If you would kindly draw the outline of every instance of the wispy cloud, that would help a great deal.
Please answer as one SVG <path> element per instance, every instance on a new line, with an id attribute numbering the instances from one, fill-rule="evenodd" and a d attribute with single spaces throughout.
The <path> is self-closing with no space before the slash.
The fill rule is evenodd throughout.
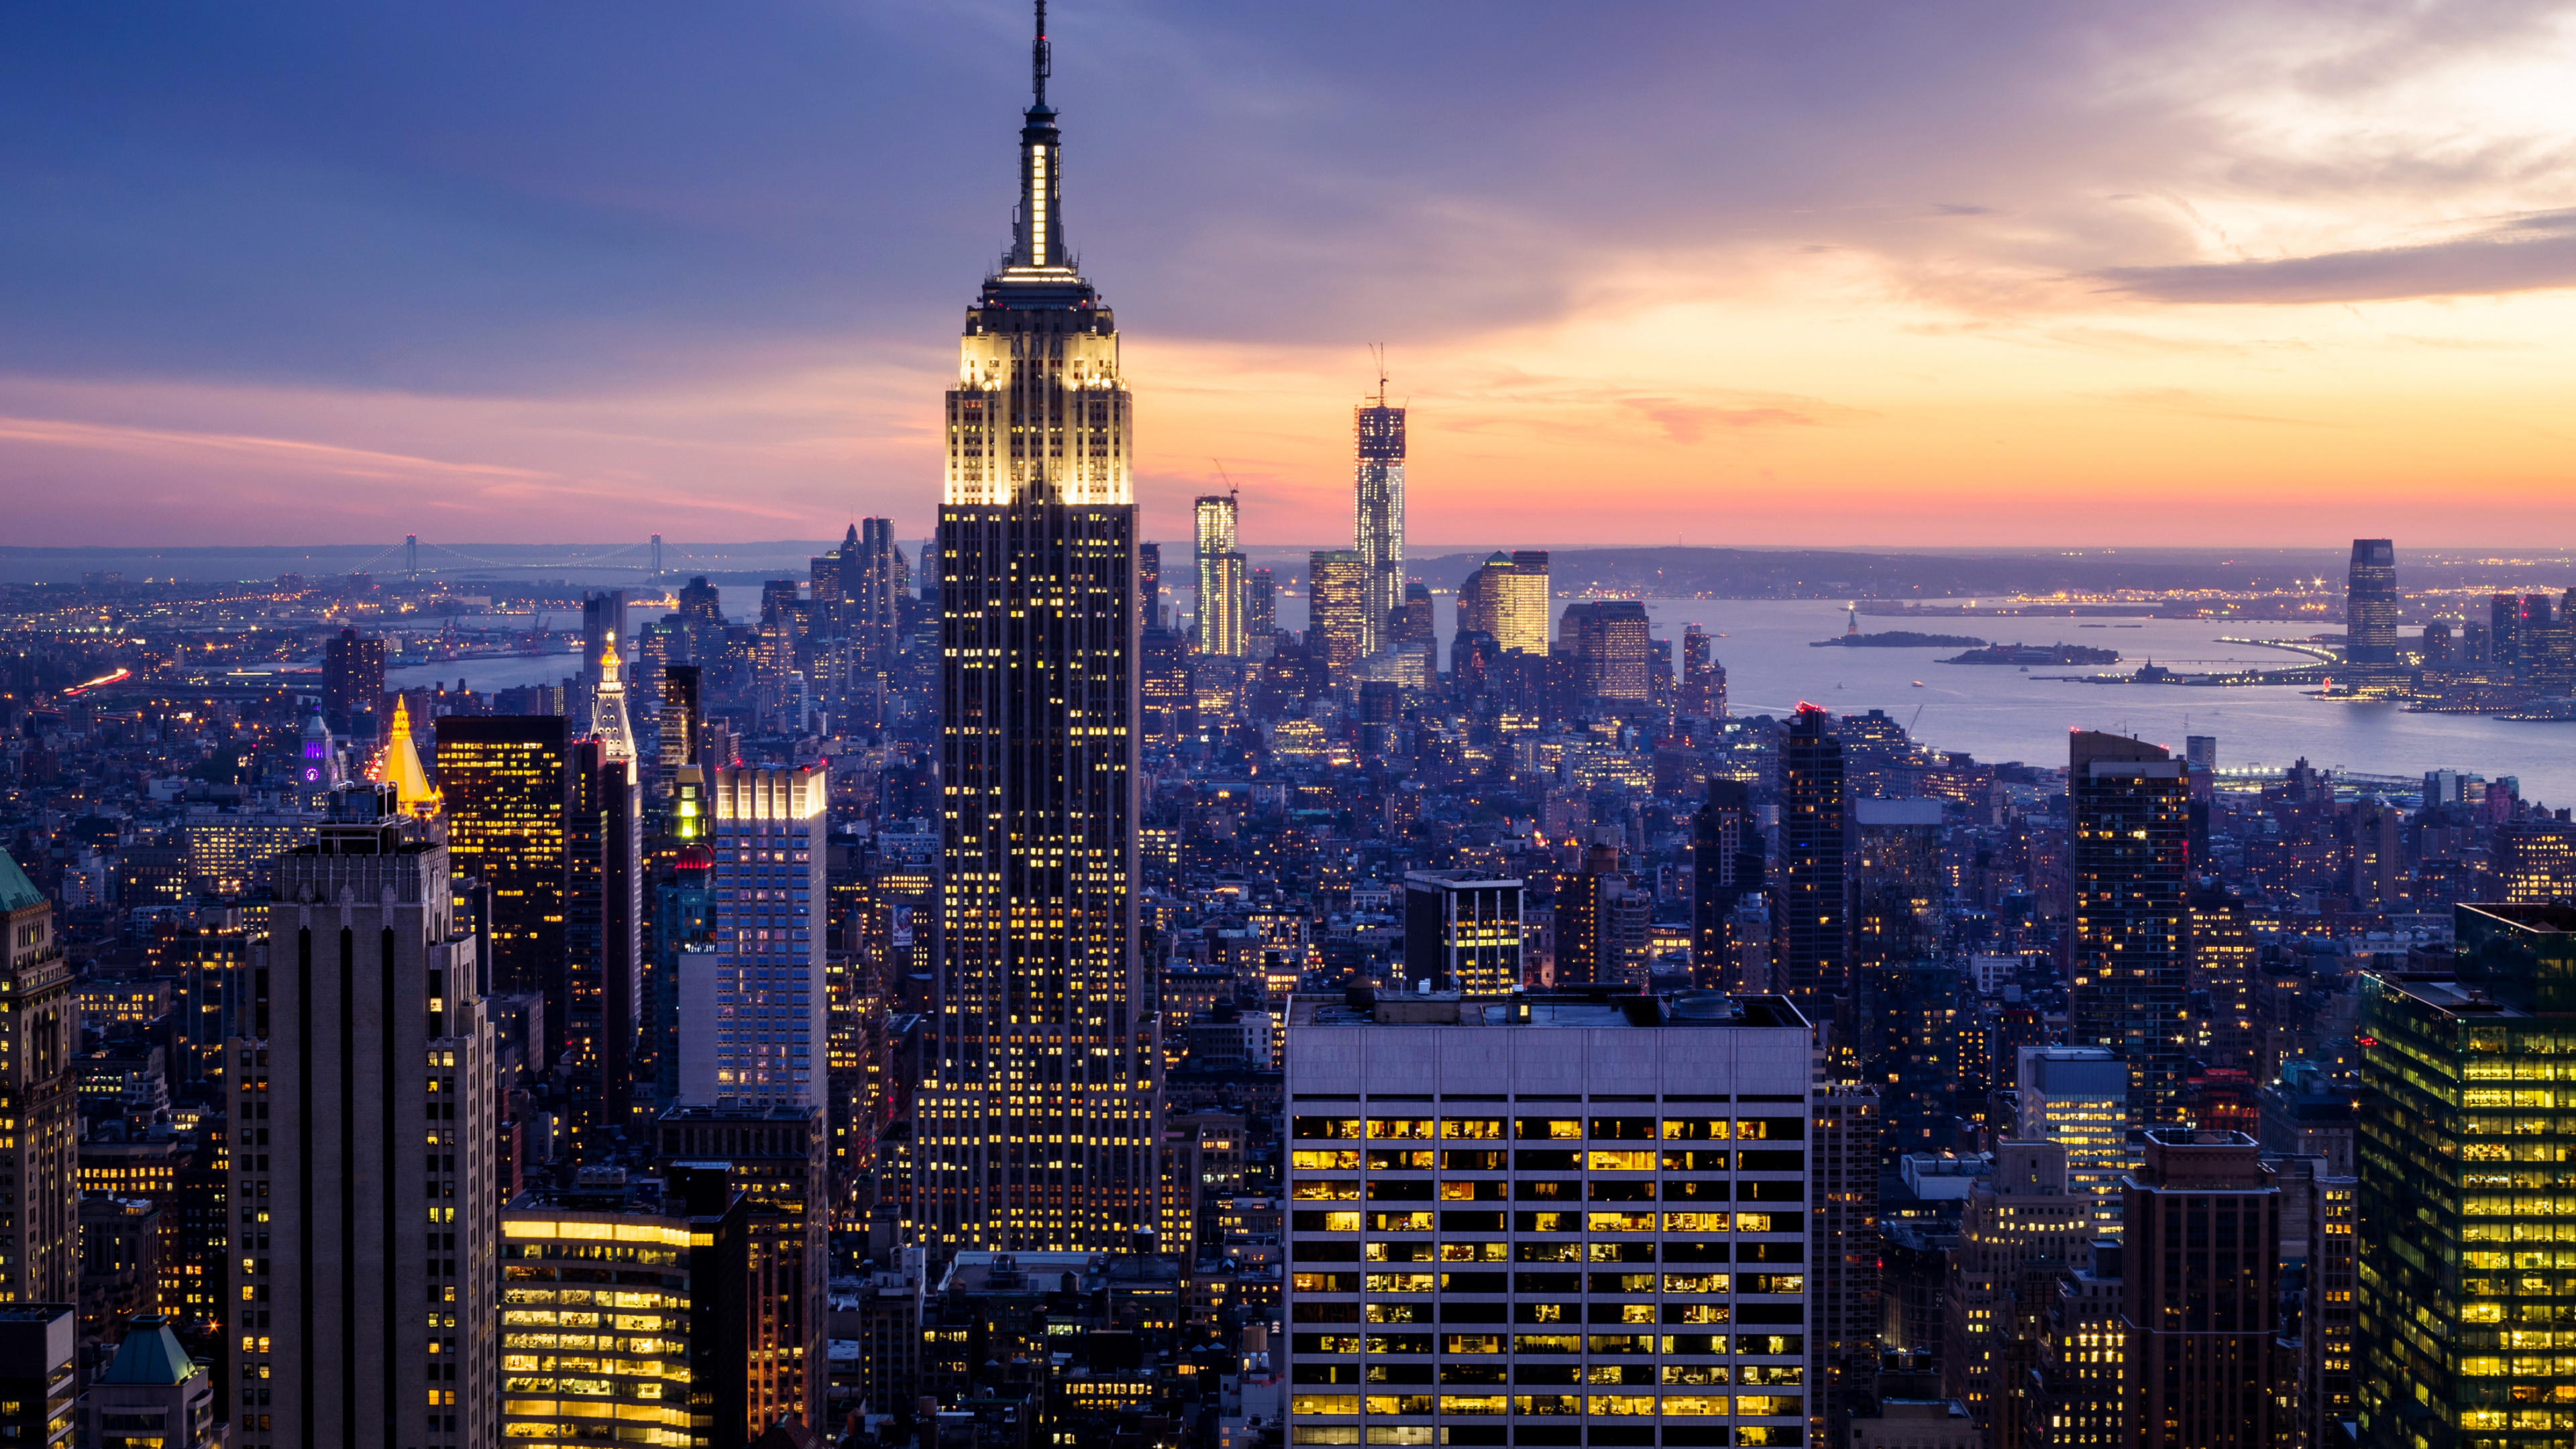
<path id="1" fill-rule="evenodd" d="M 2576 211 L 2556 211 L 2519 217 L 2445 241 L 2281 258 L 2181 265 L 2107 268 L 2096 275 L 2112 290 L 2169 303 L 2310 304 L 2446 296 L 2490 295 L 2576 286 Z"/>

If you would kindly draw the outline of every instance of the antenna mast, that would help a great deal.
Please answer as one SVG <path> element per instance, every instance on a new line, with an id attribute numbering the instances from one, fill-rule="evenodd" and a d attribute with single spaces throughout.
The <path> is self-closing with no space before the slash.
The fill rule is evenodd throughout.
<path id="1" fill-rule="evenodd" d="M 1035 0 L 1036 28 L 1033 49 L 1033 89 L 1035 106 L 1042 109 L 1046 106 L 1045 85 L 1051 73 L 1051 51 L 1046 32 L 1046 0 Z"/>
<path id="2" fill-rule="evenodd" d="M 1370 345 L 1377 369 L 1378 379 L 1377 405 L 1381 408 L 1386 406 L 1387 385 L 1388 381 L 1384 357 L 1384 345 L 1380 343 Z"/>

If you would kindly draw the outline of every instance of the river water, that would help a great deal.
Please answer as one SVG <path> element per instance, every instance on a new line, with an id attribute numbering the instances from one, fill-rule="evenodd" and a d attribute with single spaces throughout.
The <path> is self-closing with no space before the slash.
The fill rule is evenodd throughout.
<path id="1" fill-rule="evenodd" d="M 2186 734 L 2215 735 L 2221 767 L 2286 766 L 2295 760 L 2365 774 L 2414 777 L 2436 768 L 2518 779 L 2523 798 L 2576 804 L 2576 725 L 2518 722 L 2471 715 L 2407 713 L 2400 705 L 2321 700 L 2287 687 L 2213 688 L 2096 684 L 2043 677 L 2129 670 L 2150 659 L 2183 672 L 2213 672 L 2226 665 L 2286 668 L 2314 661 L 2294 652 L 2220 643 L 2220 638 L 2300 638 L 2314 626 L 2288 623 L 2043 618 L 1911 619 L 1864 615 L 1863 632 L 1909 630 L 2042 645 L 2057 642 L 2115 649 L 2124 657 L 2118 666 L 2017 668 L 1937 664 L 1960 649 L 1809 648 L 1843 633 L 1847 617 L 1842 605 L 1825 601 L 1650 599 L 1644 600 L 1659 636 L 1678 643 L 1685 623 L 1697 622 L 1713 635 L 1712 653 L 1726 668 L 1733 713 L 1786 715 L 1803 699 L 1842 714 L 1883 708 L 1927 746 L 1972 754 L 1978 761 L 2064 765 L 2070 730 L 2101 729 L 2140 737 L 2182 753 Z M 1436 598 L 1444 665 L 1454 622 L 1454 598 Z M 1281 627 L 1303 627 L 1304 600 L 1282 598 Z"/>
<path id="2" fill-rule="evenodd" d="M 2070 729 L 2099 729 L 2134 735 L 2181 752 L 2186 734 L 2215 735 L 2222 767 L 2284 766 L 2303 756 L 2315 765 L 2377 775 L 2412 776 L 2443 768 L 2518 780 L 2524 798 L 2576 804 L 2576 725 L 2516 722 L 2480 716 L 2408 713 L 2399 705 L 2321 700 L 2287 687 L 2212 688 L 2093 684 L 2045 676 L 2130 670 L 2149 659 L 2189 673 L 2241 665 L 2286 668 L 2310 661 L 2294 652 L 2218 642 L 2221 637 L 2300 637 L 2312 629 L 2289 623 L 2023 618 L 1927 619 L 1863 615 L 1861 628 L 1971 635 L 1995 642 L 2072 643 L 2119 650 L 2122 664 L 2092 668 L 1965 666 L 1936 663 L 1959 649 L 1811 648 L 1809 643 L 1843 634 L 1844 608 L 1826 601 L 1647 599 L 1658 635 L 1678 642 L 1685 623 L 1698 622 L 1713 635 L 1712 652 L 1726 668 L 1732 711 L 1784 715 L 1805 699 L 1842 714 L 1883 708 L 1926 744 L 1989 761 L 2063 765 Z M 557 681 L 579 670 L 573 654 L 462 660 L 388 670 L 397 689 L 463 679 L 478 692 Z M 1454 598 L 1436 598 L 1443 659 L 1454 628 Z M 1279 599 L 1281 627 L 1304 627 L 1304 599 Z M 1174 602 L 1185 611 L 1189 593 L 1176 589 Z"/>

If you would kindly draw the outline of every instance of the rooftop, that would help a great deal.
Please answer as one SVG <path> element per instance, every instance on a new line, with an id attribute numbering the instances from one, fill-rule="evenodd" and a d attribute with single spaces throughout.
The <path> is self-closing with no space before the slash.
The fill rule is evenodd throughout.
<path id="1" fill-rule="evenodd" d="M 1712 991 L 1683 991 L 1655 994 L 1623 993 L 1619 988 L 1601 988 L 1489 995 L 1446 991 L 1419 993 L 1379 993 L 1357 988 L 1340 996 L 1300 995 L 1291 1001 L 1290 1026 L 1415 1025 L 1586 1028 L 1808 1027 L 1809 1023 L 1785 997 L 1766 995 L 1735 997 Z"/>

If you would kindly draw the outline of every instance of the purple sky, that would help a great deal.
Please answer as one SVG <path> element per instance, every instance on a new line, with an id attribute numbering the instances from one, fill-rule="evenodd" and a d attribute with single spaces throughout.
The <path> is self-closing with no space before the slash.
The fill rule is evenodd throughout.
<path id="1" fill-rule="evenodd" d="M 2391 532 L 2418 542 L 2495 542 L 2576 523 L 2566 459 L 2576 188 L 2565 80 L 2576 46 L 2569 5 L 2481 3 L 1197 5 L 1067 0 L 1053 11 L 1072 241 L 1120 314 L 1141 421 L 1140 494 L 1163 531 L 1223 465 L 1246 488 L 1248 538 L 1323 542 L 1346 523 L 1347 412 L 1382 341 L 1415 412 L 1415 537 L 1576 542 L 2098 541 L 2102 495 L 2225 509 L 2234 533 L 2159 517 L 2152 542 L 2287 542 Z M 277 5 L 11 6 L 0 34 L 0 470 L 21 544 L 360 541 L 416 532 L 439 539 L 824 536 L 871 512 L 919 532 L 937 488 L 930 428 L 964 302 L 1005 240 L 1028 14 L 1005 3 Z M 2460 488 L 2518 511 L 2464 512 Z"/>

